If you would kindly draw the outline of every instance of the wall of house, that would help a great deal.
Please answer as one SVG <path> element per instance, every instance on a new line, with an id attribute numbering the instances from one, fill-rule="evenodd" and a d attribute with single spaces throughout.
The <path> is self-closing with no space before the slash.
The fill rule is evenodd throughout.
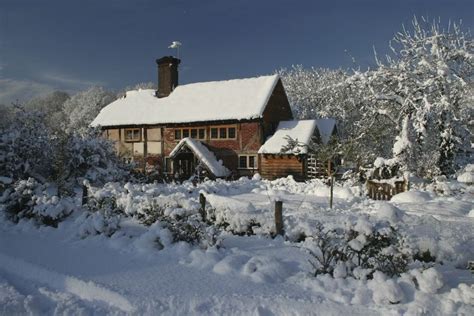
<path id="1" fill-rule="evenodd" d="M 115 143 L 115 148 L 119 156 L 125 159 L 132 159 L 144 167 L 144 162 L 146 157 L 147 167 L 150 168 L 159 168 L 161 164 L 161 158 L 163 150 L 162 134 L 161 127 L 133 127 L 129 128 L 108 128 L 104 130 L 104 136 Z M 127 130 L 136 130 L 139 129 L 139 137 L 135 139 L 127 139 L 125 135 Z"/>
<path id="2" fill-rule="evenodd" d="M 292 155 L 268 155 L 259 155 L 260 169 L 260 173 L 262 177 L 266 179 L 273 180 L 281 177 L 285 177 L 291 175 L 298 181 L 302 181 L 305 179 L 304 172 L 304 160 L 300 157 Z"/>
<path id="3" fill-rule="evenodd" d="M 234 171 L 239 175 L 249 174 L 256 171 L 244 169 L 239 172 L 238 163 L 238 159 L 239 155 L 257 155 L 258 150 L 262 144 L 262 130 L 260 122 L 245 122 L 232 124 L 224 123 L 218 124 L 208 123 L 208 124 L 176 125 L 164 128 L 163 136 L 164 144 L 164 157 L 167 157 L 179 142 L 181 139 L 175 139 L 175 130 L 192 129 L 205 129 L 205 139 L 198 139 L 209 146 L 210 150 L 214 152 L 217 158 L 222 160 L 225 166 Z M 231 139 L 215 139 L 211 138 L 211 128 L 229 128 L 234 127 L 236 132 L 235 138 Z"/>
<path id="4" fill-rule="evenodd" d="M 281 80 L 279 80 L 276 85 L 274 90 L 263 113 L 263 134 L 264 140 L 268 137 L 274 133 L 280 121 L 291 120 L 293 119 L 293 116 L 289 102 Z"/>

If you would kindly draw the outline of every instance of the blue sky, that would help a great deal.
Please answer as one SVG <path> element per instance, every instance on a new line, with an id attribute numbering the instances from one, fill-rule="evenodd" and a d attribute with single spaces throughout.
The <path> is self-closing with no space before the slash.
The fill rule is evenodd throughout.
<path id="1" fill-rule="evenodd" d="M 140 82 L 157 81 L 155 58 L 176 53 L 167 48 L 171 41 L 178 40 L 183 43 L 180 53 L 182 64 L 180 70 L 180 83 L 248 77 L 271 73 L 280 68 L 298 64 L 310 67 L 347 68 L 357 66 L 365 68 L 373 65 L 373 46 L 381 53 L 385 52 L 388 42 L 403 24 L 408 25 L 414 15 L 440 19 L 444 22 L 463 20 L 464 29 L 474 29 L 474 0 L 468 0 L 334 0 L 330 1 L 280 0 L 132 0 L 0 0 L 0 102 L 9 103 L 17 99 L 21 102 L 33 96 L 55 90 L 78 91 L 93 85 L 101 85 L 110 89 L 119 89 Z M 357 61 L 353 65 L 352 57 Z"/>

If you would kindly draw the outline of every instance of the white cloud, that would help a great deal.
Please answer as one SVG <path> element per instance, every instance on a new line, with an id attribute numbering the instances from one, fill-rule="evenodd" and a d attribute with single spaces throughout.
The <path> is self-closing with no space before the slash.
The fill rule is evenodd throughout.
<path id="1" fill-rule="evenodd" d="M 56 90 L 53 86 L 46 84 L 28 80 L 19 80 L 4 78 L 0 78 L 0 103 L 5 104 L 9 104 L 17 101 L 21 103 L 29 100 L 34 97 L 47 94 L 52 92 Z"/>
<path id="2" fill-rule="evenodd" d="M 103 85 L 103 83 L 102 82 L 86 80 L 75 78 L 67 75 L 55 73 L 46 73 L 42 75 L 42 78 L 46 80 L 47 81 L 51 81 L 62 86 L 66 86 L 71 88 L 75 90 L 78 89 L 82 89 L 87 88 L 91 86 Z"/>
<path id="3" fill-rule="evenodd" d="M 18 100 L 21 104 L 33 98 L 51 93 L 55 91 L 64 91 L 72 94 L 82 90 L 84 90 L 92 86 L 103 85 L 103 82 L 84 80 L 57 73 L 44 73 L 38 77 L 40 80 L 30 79 L 22 79 L 4 78 L 0 73 L 0 104 L 9 104 Z M 2 69 L 3 64 L 0 64 L 0 72 Z"/>

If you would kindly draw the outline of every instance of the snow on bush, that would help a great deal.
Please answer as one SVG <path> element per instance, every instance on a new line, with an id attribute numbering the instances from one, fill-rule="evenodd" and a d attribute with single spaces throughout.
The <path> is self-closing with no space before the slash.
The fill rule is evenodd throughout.
<path id="1" fill-rule="evenodd" d="M 340 278 L 349 275 L 362 278 L 371 277 L 377 270 L 392 276 L 399 275 L 406 271 L 412 250 L 406 244 L 404 238 L 392 227 L 383 222 L 372 223 L 364 218 L 359 218 L 356 222 L 344 227 L 334 228 L 328 228 L 319 223 L 314 234 L 305 240 L 302 248 L 309 253 L 311 257 L 310 262 L 314 269 L 314 275 L 327 274 Z"/>
<path id="2" fill-rule="evenodd" d="M 91 235 L 98 235 L 102 234 L 108 237 L 112 236 L 119 229 L 120 217 L 116 215 L 110 214 L 108 212 L 104 212 L 85 212 L 80 215 L 75 221 L 78 226 L 78 233 L 81 238 L 84 238 Z"/>
<path id="3" fill-rule="evenodd" d="M 434 268 L 430 268 L 423 271 L 416 270 L 412 270 L 410 273 L 415 277 L 420 290 L 426 293 L 435 293 L 443 286 L 443 282 L 442 275 Z"/>
<path id="4" fill-rule="evenodd" d="M 377 304 L 385 305 L 388 304 L 397 304 L 401 302 L 404 298 L 404 292 L 398 284 L 394 279 L 387 278 L 387 276 L 377 270 L 373 275 L 373 279 L 368 282 L 368 287 L 372 290 L 373 296 L 373 301 Z"/>
<path id="5" fill-rule="evenodd" d="M 74 201 L 69 197 L 59 197 L 55 186 L 46 184 L 41 184 L 33 178 L 28 178 L 28 180 L 20 180 L 16 182 L 4 192 L 0 201 L 3 205 L 4 210 L 12 221 L 17 222 L 24 218 L 29 219 L 33 219 L 38 223 L 56 227 L 60 221 L 72 213 L 75 208 Z"/>
<path id="6" fill-rule="evenodd" d="M 458 176 L 457 179 L 458 182 L 469 184 L 474 184 L 474 164 L 468 164 L 464 169 Z"/>
<path id="7" fill-rule="evenodd" d="M 224 227 L 228 231 L 239 234 L 254 234 L 259 231 L 264 231 L 269 233 L 271 229 L 270 227 L 272 219 L 270 217 L 270 212 L 266 212 L 261 210 L 257 210 L 251 203 L 239 201 L 228 197 L 224 197 L 212 194 L 207 194 L 206 198 L 210 205 L 210 209 L 208 211 L 209 217 L 213 220 L 216 225 Z"/>

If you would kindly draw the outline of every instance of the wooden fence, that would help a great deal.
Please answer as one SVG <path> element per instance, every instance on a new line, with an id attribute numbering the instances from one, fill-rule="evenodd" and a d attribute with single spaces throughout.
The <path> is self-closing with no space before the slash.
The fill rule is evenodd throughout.
<path id="1" fill-rule="evenodd" d="M 399 193 L 404 192 L 408 190 L 408 181 L 406 180 L 394 181 L 393 184 L 385 182 L 381 182 L 377 180 L 367 180 L 367 187 L 368 195 L 371 199 L 378 200 L 391 200 L 392 196 Z"/>

